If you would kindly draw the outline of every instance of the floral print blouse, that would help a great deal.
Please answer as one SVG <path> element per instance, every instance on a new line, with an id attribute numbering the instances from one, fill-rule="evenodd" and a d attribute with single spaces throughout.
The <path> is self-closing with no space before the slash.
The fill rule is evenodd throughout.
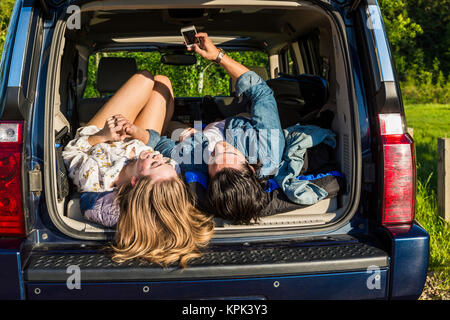
<path id="1" fill-rule="evenodd" d="M 139 140 L 133 139 L 116 142 L 100 143 L 93 147 L 88 141 L 88 137 L 96 133 L 101 130 L 95 126 L 86 126 L 78 129 L 75 138 L 67 144 L 62 154 L 66 166 L 69 172 L 69 176 L 77 187 L 79 192 L 102 192 L 114 190 L 114 181 L 118 178 L 119 174 L 128 161 L 132 159 L 137 158 L 142 151 L 147 150 L 155 153 L 159 153 Z M 175 167 L 175 163 L 171 164 Z"/>

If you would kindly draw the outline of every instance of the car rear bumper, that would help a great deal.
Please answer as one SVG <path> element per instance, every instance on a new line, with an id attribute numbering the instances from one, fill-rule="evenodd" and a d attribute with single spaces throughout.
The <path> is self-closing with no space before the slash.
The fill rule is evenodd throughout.
<path id="1" fill-rule="evenodd" d="M 429 239 L 427 232 L 415 223 L 407 234 L 393 235 L 385 229 L 376 233 L 381 243 L 359 239 L 349 236 L 328 236 L 298 242 L 292 241 L 288 242 L 232 245 L 212 245 L 202 257 L 195 260 L 183 271 L 176 267 L 163 268 L 144 262 L 134 261 L 118 264 L 111 261 L 109 255 L 100 250 L 87 247 L 80 243 L 62 245 L 52 244 L 24 245 L 21 240 L 12 246 L 10 241 L 0 240 L 1 287 L 0 294 L 1 299 L 220 299 L 225 298 L 242 299 L 402 299 L 417 299 L 423 290 L 428 265 Z"/>
<path id="2" fill-rule="evenodd" d="M 65 300 L 72 299 L 131 299 L 135 300 L 144 299 L 256 299 L 287 300 L 291 299 L 338 300 L 377 299 L 385 299 L 387 294 L 388 269 L 381 269 L 375 274 L 364 271 L 358 271 L 335 273 L 314 274 L 294 276 L 262 277 L 251 277 L 232 279 L 224 279 L 160 281 L 120 282 L 82 282 L 79 288 L 68 289 L 67 283 L 45 283 L 31 282 L 26 284 L 26 294 L 29 299 L 61 299 Z M 379 284 L 376 288 L 370 278 L 374 274 Z"/>
<path id="3" fill-rule="evenodd" d="M 163 268 L 144 262 L 132 261 L 121 264 L 113 263 L 107 254 L 99 252 L 54 252 L 38 251 L 32 252 L 24 272 L 26 295 L 28 299 L 177 299 L 233 298 L 288 299 L 382 299 L 387 297 L 390 258 L 385 251 L 373 244 L 365 243 L 351 237 L 334 241 L 319 241 L 303 243 L 289 242 L 275 244 L 247 244 L 240 246 L 212 246 L 201 258 L 194 260 L 184 271 L 176 267 Z"/>
<path id="4" fill-rule="evenodd" d="M 390 299 L 418 299 L 422 293 L 426 279 L 429 259 L 430 243 L 429 233 L 415 222 L 407 233 L 397 234 L 388 234 L 390 243 L 387 247 L 391 248 L 389 255 L 392 260 L 391 265 L 390 286 L 389 295 Z"/>

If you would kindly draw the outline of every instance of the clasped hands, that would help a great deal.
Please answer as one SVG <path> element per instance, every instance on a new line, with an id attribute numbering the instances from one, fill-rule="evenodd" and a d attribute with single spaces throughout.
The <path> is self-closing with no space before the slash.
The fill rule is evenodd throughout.
<path id="1" fill-rule="evenodd" d="M 128 138 L 136 139 L 138 134 L 139 128 L 132 123 L 127 119 L 120 114 L 117 114 L 107 119 L 104 126 L 97 134 L 97 136 L 101 137 L 103 142 L 112 142 L 123 141 Z"/>
<path id="2" fill-rule="evenodd" d="M 114 142 L 123 141 L 129 138 L 134 139 L 138 139 L 146 143 L 149 137 L 147 131 L 137 126 L 132 123 L 127 119 L 120 114 L 112 116 L 106 120 L 104 127 L 95 135 L 97 139 L 92 143 L 94 144 L 104 142 Z M 193 128 L 187 128 L 179 135 L 179 140 L 180 142 L 198 132 Z"/>

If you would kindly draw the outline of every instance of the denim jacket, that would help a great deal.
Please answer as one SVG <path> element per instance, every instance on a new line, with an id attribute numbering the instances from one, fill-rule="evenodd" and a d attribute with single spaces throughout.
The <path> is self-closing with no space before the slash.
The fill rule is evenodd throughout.
<path id="1" fill-rule="evenodd" d="M 330 130 L 311 125 L 304 126 L 297 124 L 284 130 L 286 146 L 281 164 L 276 176 L 274 178 L 276 182 L 282 189 L 286 196 L 294 203 L 305 205 L 312 205 L 327 197 L 328 193 L 323 189 L 312 182 L 307 180 L 299 180 L 297 177 L 300 173 L 304 163 L 304 157 L 306 150 L 322 142 L 334 148 L 336 147 L 336 141 L 335 134 Z"/>
<path id="2" fill-rule="evenodd" d="M 227 118 L 225 124 L 225 136 L 227 141 L 244 154 L 250 164 L 260 162 L 262 167 L 258 175 L 259 177 L 272 175 L 276 173 L 280 164 L 285 144 L 285 140 L 279 118 L 277 106 L 273 93 L 264 80 L 253 71 L 248 71 L 237 80 L 236 87 L 236 93 L 238 97 L 245 95 L 250 104 L 251 119 L 239 116 Z M 208 172 L 208 160 L 210 155 L 207 147 L 209 142 L 199 129 L 195 134 L 179 143 L 159 134 L 149 129 L 150 137 L 148 144 L 156 150 L 178 162 L 182 171 L 195 171 Z"/>

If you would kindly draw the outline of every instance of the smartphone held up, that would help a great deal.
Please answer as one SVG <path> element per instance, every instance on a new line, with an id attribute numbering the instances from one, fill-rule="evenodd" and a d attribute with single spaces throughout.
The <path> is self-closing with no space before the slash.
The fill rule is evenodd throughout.
<path id="1" fill-rule="evenodd" d="M 199 40 L 195 36 L 197 33 L 195 26 L 190 26 L 181 29 L 181 33 L 184 39 L 185 45 L 186 43 L 187 48 L 191 48 L 195 43 L 199 43 Z"/>

